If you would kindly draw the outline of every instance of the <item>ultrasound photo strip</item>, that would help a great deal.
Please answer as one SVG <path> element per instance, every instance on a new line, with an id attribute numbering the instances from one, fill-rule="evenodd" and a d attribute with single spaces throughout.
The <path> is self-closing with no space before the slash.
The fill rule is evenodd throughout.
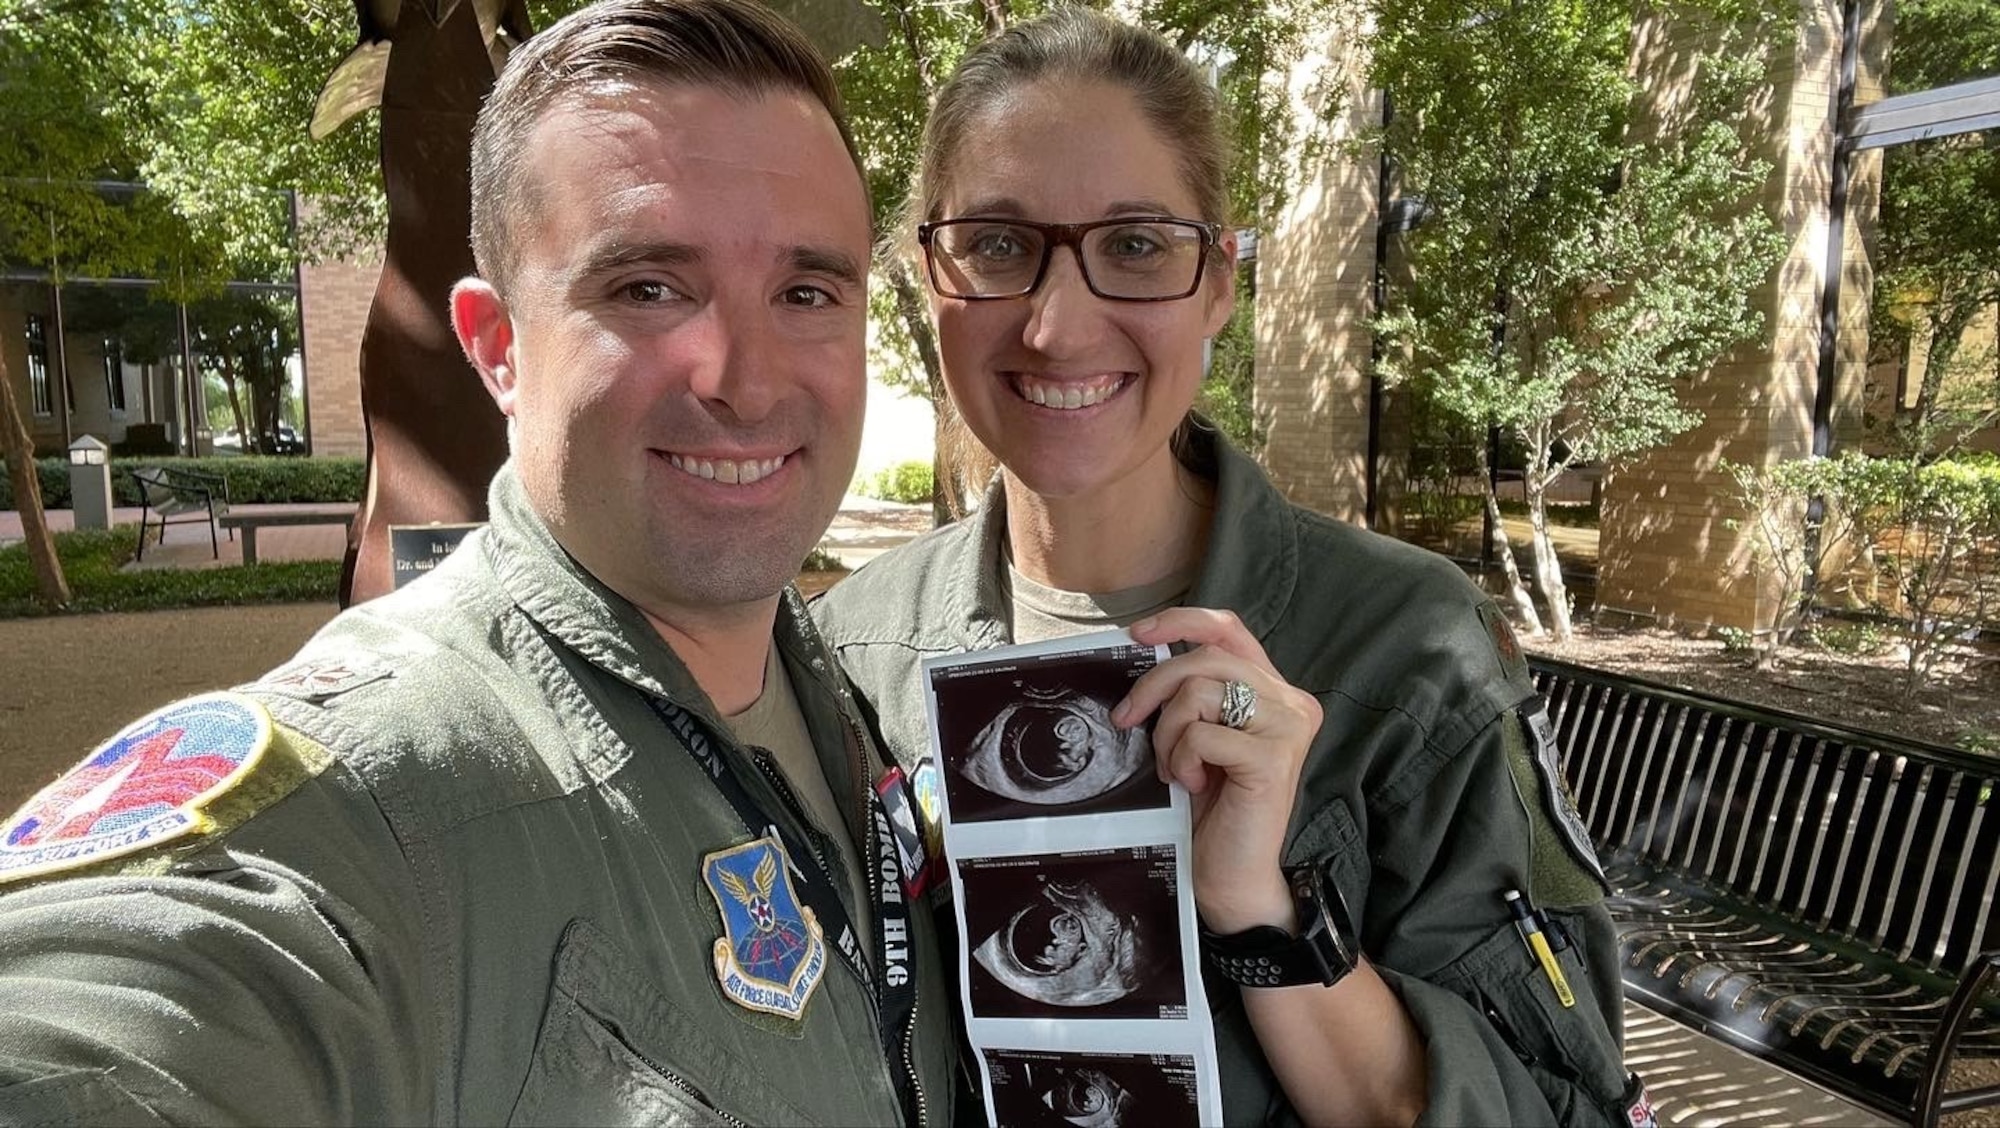
<path id="1" fill-rule="evenodd" d="M 928 672 L 947 801 L 955 824 L 1169 808 L 1168 786 L 1158 779 L 1147 726 L 1121 730 L 1111 721 L 1111 711 L 1137 678 L 1158 663 L 1154 649 L 1130 645 L 959 663 Z"/>
<path id="2" fill-rule="evenodd" d="M 983 1060 L 993 1091 L 995 1119 L 1010 1128 L 1127 1128 L 1193 1128 L 1200 1123 L 1198 1068 L 1195 1058 L 1188 1054 L 1086 1053 L 995 1048 L 984 1051 Z"/>
<path id="3" fill-rule="evenodd" d="M 979 1063 L 988 1119 L 999 1124 L 1220 1124 L 1221 1102 L 1211 1020 L 1203 992 L 1191 882 L 1190 802 L 1185 790 L 1159 781 L 1148 724 L 1121 731 L 1109 715 L 1138 679 L 1168 657 L 1164 648 L 1137 646 L 1122 630 L 925 660 L 922 674 L 959 946 L 961 1002 Z"/>
<path id="4" fill-rule="evenodd" d="M 958 863 L 968 938 L 974 945 L 969 990 L 971 1016 L 978 1018 L 1106 1018 L 1185 1019 L 1188 1015 L 1174 847 L 1162 845 L 1061 855 L 966 860 Z"/>

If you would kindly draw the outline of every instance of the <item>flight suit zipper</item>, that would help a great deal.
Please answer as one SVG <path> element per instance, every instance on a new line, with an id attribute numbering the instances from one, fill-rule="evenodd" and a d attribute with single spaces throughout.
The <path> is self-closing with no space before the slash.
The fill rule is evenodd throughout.
<path id="1" fill-rule="evenodd" d="M 768 781 L 784 800 L 799 823 L 816 864 L 830 882 L 836 877 L 828 862 L 823 834 L 814 826 L 802 803 L 774 762 L 773 755 L 764 749 L 752 747 L 750 757 L 762 776 Z M 839 886 L 835 884 L 835 895 L 839 896 Z"/>
<path id="2" fill-rule="evenodd" d="M 746 1122 L 722 1110 L 689 1081 L 644 1054 L 634 1050 L 635 1055 L 671 1086 L 682 1092 L 697 1105 L 712 1112 L 720 1119 L 733 1128 L 750 1128 Z"/>

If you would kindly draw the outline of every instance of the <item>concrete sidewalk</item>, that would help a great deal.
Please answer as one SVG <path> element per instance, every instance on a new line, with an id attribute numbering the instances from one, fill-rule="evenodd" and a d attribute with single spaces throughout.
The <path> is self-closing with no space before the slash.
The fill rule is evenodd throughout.
<path id="1" fill-rule="evenodd" d="M 125 565 L 128 570 L 217 568 L 243 564 L 241 535 L 232 538 L 228 531 L 217 529 L 215 546 L 212 550 L 209 532 L 199 521 L 169 524 L 165 529 L 163 540 L 146 545 L 143 560 Z M 345 553 L 346 527 L 341 525 L 314 525 L 293 527 L 277 526 L 259 529 L 258 554 L 260 562 L 300 560 L 340 560 Z M 24 536 L 19 511 L 0 511 L 0 548 L 20 542 Z M 74 527 L 74 516 L 71 510 L 53 509 L 44 512 L 52 531 L 71 531 Z M 113 513 L 114 523 L 138 525 L 142 512 L 139 507 L 117 507 Z M 318 507 L 277 504 L 245 505 L 232 507 L 239 512 L 281 511 Z"/>
<path id="2" fill-rule="evenodd" d="M 907 505 L 850 495 L 845 498 L 820 546 L 850 569 L 930 529 L 930 507 L 923 505 Z M 148 544 L 143 561 L 127 566 L 133 568 L 210 568 L 242 565 L 241 541 L 219 531 L 219 558 L 212 554 L 208 532 L 197 522 L 168 525 L 163 543 Z M 295 560 L 340 560 L 345 553 L 346 528 L 338 525 L 269 526 L 259 530 L 258 553 L 260 562 Z M 24 539 L 19 512 L 0 510 L 0 548 Z M 48 525 L 57 532 L 74 528 L 73 512 L 65 509 L 46 510 Z M 114 522 L 138 525 L 142 512 L 137 506 L 114 509 Z M 315 506 L 234 505 L 237 512 L 277 511 Z"/>

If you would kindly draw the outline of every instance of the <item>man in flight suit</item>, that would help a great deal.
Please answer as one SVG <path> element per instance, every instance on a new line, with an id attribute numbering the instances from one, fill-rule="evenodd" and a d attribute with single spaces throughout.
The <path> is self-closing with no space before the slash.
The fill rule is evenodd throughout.
<path id="1" fill-rule="evenodd" d="M 855 466 L 863 408 L 869 203 L 829 70 L 795 30 L 748 0 L 605 0 L 555 25 L 514 53 L 478 121 L 473 160 L 475 277 L 450 295 L 457 336 L 508 420 L 511 457 L 491 485 L 491 522 L 423 580 L 338 617 L 289 664 L 240 690 L 188 699 L 132 724 L 0 826 L 0 1123 L 319 1122 L 944 1124 L 951 1120 L 949 1005 L 927 913 L 909 914 L 891 826 L 907 791 L 874 750 L 788 579 L 828 524 Z"/>

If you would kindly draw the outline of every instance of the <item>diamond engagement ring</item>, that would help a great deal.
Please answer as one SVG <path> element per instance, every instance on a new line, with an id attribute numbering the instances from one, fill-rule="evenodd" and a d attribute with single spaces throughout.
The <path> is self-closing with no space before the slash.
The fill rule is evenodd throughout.
<path id="1" fill-rule="evenodd" d="M 1245 729 L 1255 716 L 1257 705 L 1257 692 L 1250 684 L 1239 680 L 1230 680 L 1223 685 L 1219 722 L 1229 728 L 1239 730 Z"/>

